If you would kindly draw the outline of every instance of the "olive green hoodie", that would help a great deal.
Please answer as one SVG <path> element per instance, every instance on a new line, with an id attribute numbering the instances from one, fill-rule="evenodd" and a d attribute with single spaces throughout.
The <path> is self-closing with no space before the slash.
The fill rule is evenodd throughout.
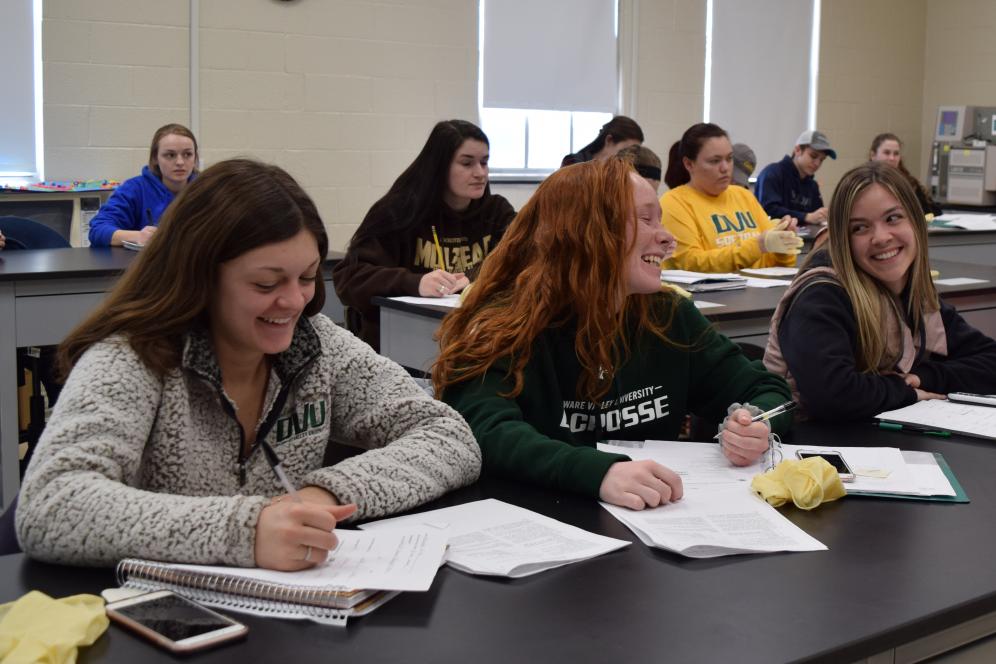
<path id="1" fill-rule="evenodd" d="M 575 352 L 575 323 L 545 329 L 535 340 L 524 374 L 524 390 L 515 398 L 502 397 L 511 390 L 512 380 L 506 377 L 507 362 L 498 362 L 485 375 L 447 388 L 442 398 L 463 415 L 471 427 L 483 451 L 483 472 L 525 480 L 537 484 L 598 496 L 602 480 L 613 462 L 629 460 L 625 456 L 600 452 L 594 448 L 597 440 L 676 440 L 687 412 L 720 423 L 732 402 L 750 403 L 766 411 L 790 399 L 790 391 L 784 380 L 766 371 L 760 362 L 749 362 L 732 341 L 715 331 L 690 301 L 670 295 L 661 297 L 661 305 L 654 314 L 662 322 L 676 306 L 668 336 L 674 343 L 669 345 L 650 333 L 638 334 L 634 323 L 629 330 L 630 354 L 614 372 L 605 372 L 611 386 L 599 405 L 592 404 L 576 392 L 582 370 Z M 776 434 L 788 428 L 791 416 L 779 416 L 770 422 Z"/>

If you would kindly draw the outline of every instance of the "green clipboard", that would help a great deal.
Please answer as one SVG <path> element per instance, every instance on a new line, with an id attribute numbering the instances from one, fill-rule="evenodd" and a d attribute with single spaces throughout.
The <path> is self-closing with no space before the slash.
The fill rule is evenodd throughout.
<path id="1" fill-rule="evenodd" d="M 872 492 L 850 493 L 846 495 L 856 497 L 875 497 L 924 501 L 960 503 L 970 503 L 969 498 L 941 453 L 933 452 L 933 456 L 938 466 L 950 483 L 952 488 L 955 492 L 956 496 L 927 496 Z"/>

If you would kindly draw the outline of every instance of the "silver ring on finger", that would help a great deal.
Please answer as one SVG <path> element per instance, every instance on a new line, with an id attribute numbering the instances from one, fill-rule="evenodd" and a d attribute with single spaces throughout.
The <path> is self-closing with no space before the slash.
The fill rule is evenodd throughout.
<path id="1" fill-rule="evenodd" d="M 445 292 L 445 286 L 441 285 L 440 285 L 438 289 L 441 294 Z"/>
<path id="2" fill-rule="evenodd" d="M 306 562 L 310 562 L 310 560 L 312 553 L 312 547 L 308 545 L 306 545 L 306 552 L 305 556 L 303 560 Z"/>

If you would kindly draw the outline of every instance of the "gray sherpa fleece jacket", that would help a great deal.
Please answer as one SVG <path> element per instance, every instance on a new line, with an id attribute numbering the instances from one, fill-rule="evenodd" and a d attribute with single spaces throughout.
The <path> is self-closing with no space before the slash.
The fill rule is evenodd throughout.
<path id="1" fill-rule="evenodd" d="M 158 378 L 121 337 L 96 343 L 82 355 L 66 383 L 25 476 L 15 519 L 20 546 L 32 557 L 65 564 L 110 565 L 125 557 L 203 564 L 253 565 L 256 518 L 272 496 L 284 493 L 258 445 L 242 460 L 241 429 L 221 385 L 221 375 L 206 331 L 187 334 L 181 366 Z M 273 446 L 293 484 L 323 486 L 344 503 L 358 504 L 357 520 L 409 509 L 478 479 L 481 453 L 465 420 L 446 404 L 429 398 L 398 365 L 377 354 L 366 344 L 320 315 L 299 321 L 291 346 L 274 360 L 260 423 L 287 397 L 265 438 Z M 370 450 L 329 467 L 320 467 L 329 440 Z"/>

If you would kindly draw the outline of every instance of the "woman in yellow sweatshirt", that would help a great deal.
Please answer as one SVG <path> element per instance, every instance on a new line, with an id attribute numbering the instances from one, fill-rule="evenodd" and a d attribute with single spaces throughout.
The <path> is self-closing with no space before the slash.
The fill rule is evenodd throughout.
<path id="1" fill-rule="evenodd" d="M 665 267 L 704 272 L 729 272 L 749 267 L 794 266 L 802 241 L 795 232 L 795 220 L 787 217 L 777 221 L 771 220 L 751 192 L 741 187 L 731 187 L 733 148 L 727 133 L 715 124 L 699 123 L 685 131 L 679 144 L 678 156 L 688 177 L 684 183 L 668 191 L 661 197 L 662 223 L 677 239 L 677 250 Z"/>

